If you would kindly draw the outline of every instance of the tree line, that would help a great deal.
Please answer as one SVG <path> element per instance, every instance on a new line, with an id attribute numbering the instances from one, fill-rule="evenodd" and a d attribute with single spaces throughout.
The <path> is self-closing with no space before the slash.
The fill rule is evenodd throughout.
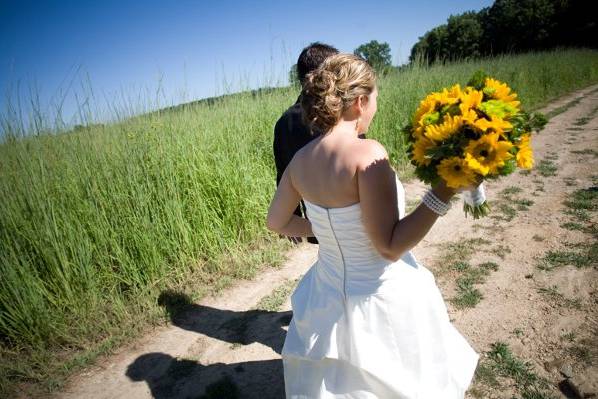
<path id="1" fill-rule="evenodd" d="M 450 16 L 445 24 L 440 25 L 425 33 L 412 48 L 409 61 L 421 60 L 428 62 L 443 60 L 465 59 L 505 53 L 514 53 L 538 50 L 544 50 L 560 46 L 568 46 L 598 48 L 598 28 L 596 14 L 591 2 L 576 0 L 496 0 L 492 6 L 484 8 L 478 12 L 472 11 Z"/>

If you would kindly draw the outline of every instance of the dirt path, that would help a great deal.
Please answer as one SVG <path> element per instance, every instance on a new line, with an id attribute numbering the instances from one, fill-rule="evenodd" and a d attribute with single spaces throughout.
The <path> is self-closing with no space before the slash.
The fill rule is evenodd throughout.
<path id="1" fill-rule="evenodd" d="M 559 398 L 567 397 L 557 387 L 559 383 L 565 392 L 569 389 L 560 370 L 572 375 L 572 385 L 596 392 L 598 333 L 598 267 L 596 263 L 596 198 L 590 188 L 598 186 L 598 85 L 575 93 L 549 105 L 544 111 L 556 114 L 543 132 L 533 138 L 536 166 L 530 174 L 515 173 L 505 179 L 485 185 L 493 210 L 490 217 L 478 221 L 463 218 L 460 198 L 448 214 L 437 222 L 427 236 L 414 250 L 417 259 L 433 271 L 455 325 L 482 356 L 482 365 L 467 398 L 510 398 L 541 386 L 538 382 L 543 378 L 550 383 L 542 390 Z M 291 316 L 289 295 L 296 281 L 312 264 L 318 255 L 316 246 L 303 244 L 292 250 L 284 267 L 261 274 L 258 280 L 241 282 L 222 293 L 218 298 L 208 298 L 197 304 L 190 304 L 186 313 L 172 318 L 172 326 L 160 328 L 72 379 L 65 390 L 55 396 L 62 398 L 284 398 L 284 388 L 280 352 Z M 426 187 L 416 182 L 404 184 L 408 203 L 417 203 Z M 164 293 L 159 300 L 168 308 L 188 300 L 173 293 Z M 562 203 L 566 200 L 574 201 L 568 206 Z M 502 352 L 497 342 L 505 343 Z"/>

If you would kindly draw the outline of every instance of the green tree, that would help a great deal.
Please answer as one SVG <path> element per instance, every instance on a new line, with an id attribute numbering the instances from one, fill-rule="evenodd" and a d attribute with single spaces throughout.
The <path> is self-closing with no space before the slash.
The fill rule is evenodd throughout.
<path id="1" fill-rule="evenodd" d="M 480 46 L 484 32 L 477 13 L 472 11 L 458 15 L 449 17 L 446 26 L 446 33 L 447 39 L 445 44 L 447 47 L 445 51 L 449 59 L 466 59 L 478 57 L 482 55 Z"/>
<path id="2" fill-rule="evenodd" d="M 448 34 L 447 25 L 445 24 L 434 28 L 426 33 L 423 37 L 420 37 L 418 41 L 411 50 L 410 61 L 414 61 L 416 58 L 420 58 L 425 63 L 431 63 L 435 61 L 445 59 L 449 56 L 448 49 Z"/>
<path id="3" fill-rule="evenodd" d="M 556 20 L 555 7 L 558 0 L 496 0 L 494 4 L 490 7 L 484 19 L 485 31 L 483 44 L 487 47 L 485 52 L 492 53 L 517 52 L 540 49 L 545 49 L 551 46 L 551 37 L 555 34 Z"/>
<path id="4" fill-rule="evenodd" d="M 596 14 L 592 12 L 588 9 L 588 3 L 583 0 L 559 0 L 555 6 L 556 24 L 555 32 L 552 36 L 552 45 L 578 46 L 598 48 L 598 24 L 596 21 Z"/>
<path id="5" fill-rule="evenodd" d="M 368 43 L 361 45 L 354 50 L 354 54 L 363 58 L 376 70 L 383 73 L 391 67 L 391 50 L 389 44 L 385 42 L 381 43 L 375 40 L 373 40 Z"/>
<path id="6" fill-rule="evenodd" d="M 411 50 L 410 61 L 414 61 L 417 59 L 424 62 L 433 62 L 441 60 L 465 59 L 478 57 L 482 54 L 480 46 L 484 31 L 477 13 L 472 11 L 458 15 L 449 16 L 447 23 L 434 28 L 421 37 Z"/>

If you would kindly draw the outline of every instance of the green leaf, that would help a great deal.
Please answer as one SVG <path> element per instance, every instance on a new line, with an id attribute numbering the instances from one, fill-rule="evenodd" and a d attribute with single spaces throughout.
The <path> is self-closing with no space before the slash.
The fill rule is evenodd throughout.
<path id="1" fill-rule="evenodd" d="M 473 87 L 477 90 L 481 90 L 483 89 L 485 85 L 485 81 L 488 75 L 482 70 L 477 70 L 473 75 L 469 81 L 467 82 L 467 86 L 469 86 Z"/>
<path id="2" fill-rule="evenodd" d="M 516 167 L 517 167 L 516 160 L 517 159 L 512 158 L 508 160 L 506 160 L 504 165 L 500 168 L 499 167 L 498 173 L 501 175 L 507 175 L 515 171 Z"/>
<path id="3" fill-rule="evenodd" d="M 529 120 L 529 124 L 530 130 L 536 131 L 538 132 L 542 130 L 548 121 L 547 117 L 544 114 L 537 112 L 533 114 Z"/>

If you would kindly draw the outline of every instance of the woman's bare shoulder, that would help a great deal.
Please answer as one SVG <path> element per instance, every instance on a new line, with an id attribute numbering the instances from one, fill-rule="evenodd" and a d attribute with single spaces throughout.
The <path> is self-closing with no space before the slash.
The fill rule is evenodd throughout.
<path id="1" fill-rule="evenodd" d="M 297 150 L 289 162 L 288 166 L 286 167 L 297 167 L 296 165 L 302 163 L 305 158 L 309 156 L 309 155 L 313 150 L 313 141 L 309 143 L 308 143 L 301 148 Z"/>
<path id="2" fill-rule="evenodd" d="M 381 143 L 374 139 L 362 139 L 355 145 L 358 147 L 356 153 L 356 162 L 358 170 L 362 170 L 366 168 L 377 161 L 388 160 L 388 154 L 385 148 Z"/>
<path id="3" fill-rule="evenodd" d="M 309 160 L 311 155 L 313 154 L 314 140 L 313 140 L 304 146 L 295 152 L 295 153 L 289 162 L 286 169 L 288 169 L 292 181 L 293 177 L 297 175 L 298 171 L 302 170 L 305 166 L 309 164 Z"/>

